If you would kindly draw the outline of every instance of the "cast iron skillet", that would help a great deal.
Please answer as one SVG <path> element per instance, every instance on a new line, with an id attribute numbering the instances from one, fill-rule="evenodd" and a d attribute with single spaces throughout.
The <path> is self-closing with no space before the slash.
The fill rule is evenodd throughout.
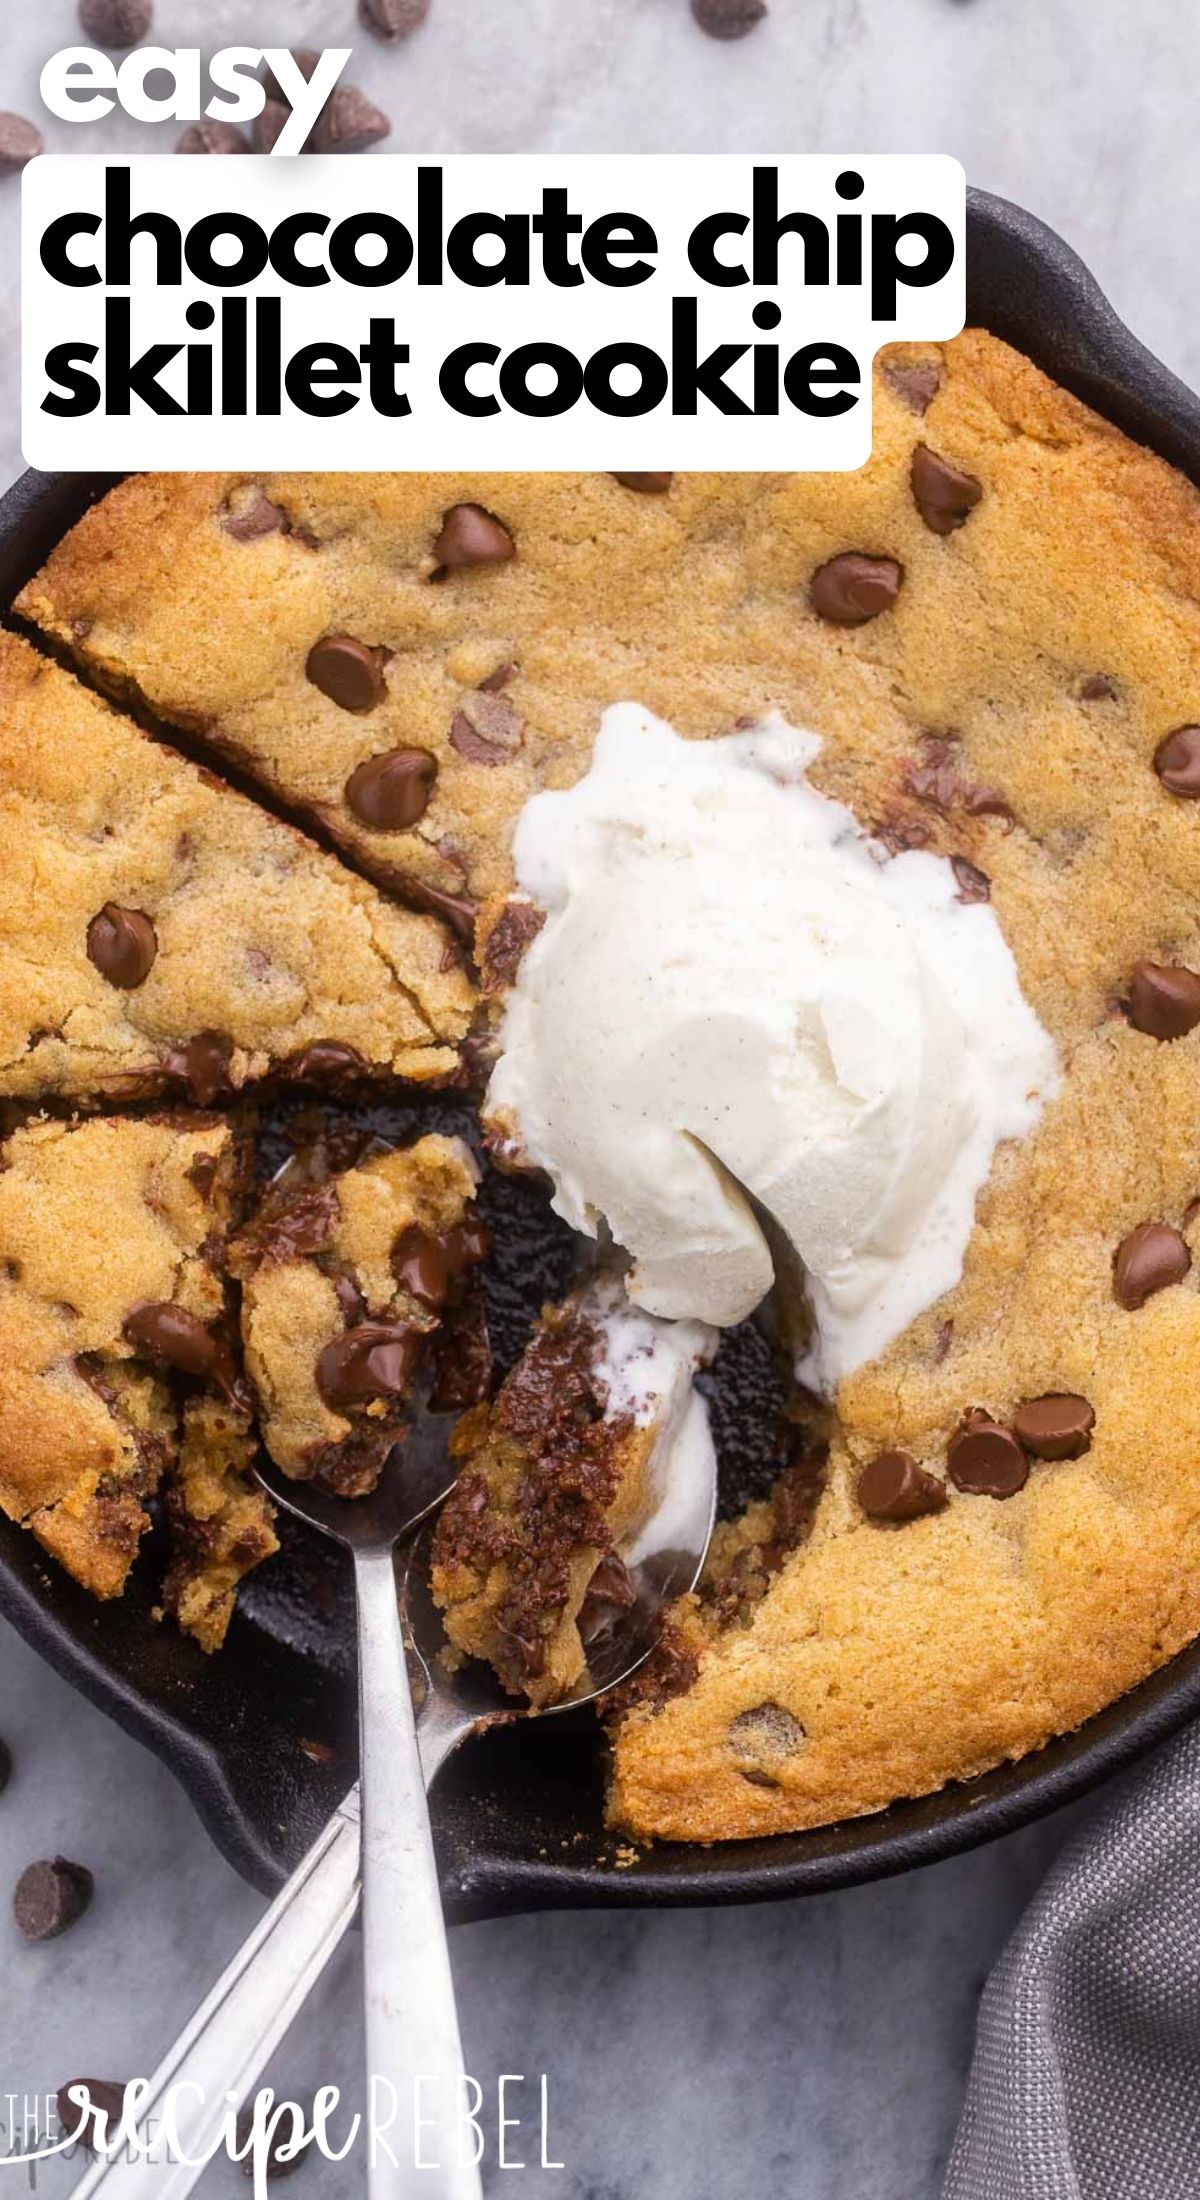
<path id="1" fill-rule="evenodd" d="M 933 1861 L 1023 1825 L 1112 1775 L 1200 1710 L 1200 1644 L 1079 1730 L 1022 1762 L 867 1819 L 803 1834 L 709 1847 L 659 1846 L 623 1869 L 602 1826 L 602 1756 L 591 1720 L 530 1722 L 466 1747 L 438 1781 L 433 1810 L 448 1912 L 456 1920 L 543 1907 L 737 1902 L 839 1887 Z M 211 1660 L 149 1617 L 153 1579 L 118 1606 L 99 1607 L 47 1561 L 29 1536 L 0 1521 L 0 1608 L 48 1661 L 173 1768 L 231 1863 L 263 1890 L 279 1884 L 350 1782 L 354 1766 L 353 1635 L 345 1583 L 309 1542 L 297 1544 L 252 1584 L 223 1654 Z M 1200 481 L 1200 403 L 1129 334 L 1072 251 L 1037 219 L 978 191 L 969 197 L 967 318 L 1008 340 L 1128 433 Z M 0 603 L 6 603 L 110 478 L 26 474 L 0 505 Z"/>

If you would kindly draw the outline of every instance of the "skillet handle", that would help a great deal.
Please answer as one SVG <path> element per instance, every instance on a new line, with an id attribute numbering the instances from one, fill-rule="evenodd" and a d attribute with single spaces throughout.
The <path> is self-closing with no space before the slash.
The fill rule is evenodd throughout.
<path id="1" fill-rule="evenodd" d="M 118 2151 L 98 2158 L 74 2189 L 72 2200 L 86 2200 L 101 2192 L 107 2200 L 185 2200 L 202 2177 L 209 2155 L 222 2148 L 222 2129 L 231 2115 L 228 2094 L 250 2100 L 259 2076 L 355 1917 L 359 1899 L 360 1829 L 357 1787 L 346 1799 L 155 2071 L 145 2099 L 129 2119 L 154 2168 L 109 2131 Z M 175 2133 L 159 2130 L 164 2098 L 173 2085 L 183 2088 L 174 2106 Z"/>

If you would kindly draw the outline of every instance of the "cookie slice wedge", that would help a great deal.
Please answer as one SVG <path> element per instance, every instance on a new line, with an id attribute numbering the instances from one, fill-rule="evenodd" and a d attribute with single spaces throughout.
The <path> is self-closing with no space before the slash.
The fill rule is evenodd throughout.
<path id="1" fill-rule="evenodd" d="M 136 1100 L 175 1092 L 207 1106 L 270 1074 L 295 1074 L 329 1081 L 364 1074 L 431 1081 L 453 1073 L 472 1009 L 472 990 L 438 922 L 394 905 L 295 830 L 153 739 L 16 636 L 0 633 L 0 1097 Z"/>
<path id="2" fill-rule="evenodd" d="M 633 1602 L 633 1582 L 620 1555 L 655 1508 L 666 1452 L 689 1412 L 700 1417 L 699 1441 L 710 1442 L 704 1406 L 693 1390 L 693 1376 L 715 1348 L 716 1333 L 696 1322 L 663 1322 L 631 1306 L 619 1277 L 596 1277 L 545 1316 L 492 1405 L 477 1406 L 462 1417 L 451 1440 L 459 1478 L 440 1516 L 434 1542 L 433 1588 L 453 1648 L 492 1665 L 506 1689 L 540 1707 L 567 1694 L 584 1673 L 591 1636 Z"/>
<path id="3" fill-rule="evenodd" d="M 74 1577 L 101 1599 L 120 1595 L 149 1520 L 145 1505 L 177 1458 L 179 1436 L 177 1382 L 233 1388 L 222 1259 L 244 1172 L 239 1139 L 228 1123 L 192 1118 L 36 1120 L 13 1132 L 0 1150 L 0 1509 L 29 1528 Z"/>
<path id="4" fill-rule="evenodd" d="M 293 1180 L 277 1184 L 233 1247 L 233 1270 L 243 1278 L 242 1324 L 247 1370 L 257 1392 L 264 1445 L 278 1466 L 295 1480 L 317 1479 L 340 1496 L 363 1495 L 375 1486 L 389 1450 L 404 1433 L 415 1388 L 433 1366 L 433 1350 L 445 1313 L 460 1299 L 486 1243 L 471 1206 L 478 1178 L 469 1149 L 458 1140 L 430 1134 L 407 1148 L 380 1151 L 341 1173 L 330 1173 L 320 1151 L 308 1156 Z"/>

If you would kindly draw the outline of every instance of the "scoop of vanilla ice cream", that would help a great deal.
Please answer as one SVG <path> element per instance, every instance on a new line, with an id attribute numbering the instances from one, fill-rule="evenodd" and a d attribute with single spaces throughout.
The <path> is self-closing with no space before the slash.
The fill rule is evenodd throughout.
<path id="1" fill-rule="evenodd" d="M 594 1237 L 604 1225 L 632 1257 L 629 1296 L 653 1314 L 730 1326 L 750 1313 L 771 1286 L 774 1266 L 756 1207 L 774 1220 L 802 1262 L 815 1328 L 805 1373 L 826 1386 L 874 1355 L 959 1278 L 977 1197 L 999 1140 L 1027 1135 L 1058 1078 L 1055 1047 L 1022 995 L 1015 965 L 990 905 L 961 903 L 949 861 L 918 850 L 888 858 L 848 812 L 806 783 L 819 740 L 774 716 L 749 733 L 690 743 L 634 704 L 606 711 L 588 775 L 568 792 L 536 795 L 520 815 L 513 849 L 520 887 L 548 911 L 508 1001 L 487 1112 L 516 1127 L 523 1156 L 553 1179 L 555 1208 L 573 1227 Z"/>

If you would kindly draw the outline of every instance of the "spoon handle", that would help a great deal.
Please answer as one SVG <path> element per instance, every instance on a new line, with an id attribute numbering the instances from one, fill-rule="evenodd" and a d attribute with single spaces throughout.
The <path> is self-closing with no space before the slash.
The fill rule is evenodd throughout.
<path id="1" fill-rule="evenodd" d="M 368 2200 L 394 2200 L 418 2192 L 429 2200 L 481 2200 L 479 2169 L 461 2159 L 475 2135 L 466 2117 L 467 2097 L 455 2000 L 391 1551 L 356 1552 L 359 1640 L 362 1825 L 363 1942 L 368 2088 L 377 2140 L 367 2167 Z M 394 2101 L 395 2117 L 390 2134 L 386 2129 Z"/>

